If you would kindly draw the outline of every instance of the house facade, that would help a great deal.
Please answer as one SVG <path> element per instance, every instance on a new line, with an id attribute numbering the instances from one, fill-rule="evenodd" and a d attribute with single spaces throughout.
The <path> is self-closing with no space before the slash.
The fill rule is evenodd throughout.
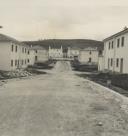
<path id="1" fill-rule="evenodd" d="M 114 72 L 124 73 L 128 73 L 128 58 L 127 54 L 128 48 L 128 29 L 126 29 L 113 35 L 109 37 L 104 40 L 104 68 L 102 69 Z"/>
<path id="2" fill-rule="evenodd" d="M 29 47 L 28 56 L 28 65 L 31 66 L 35 64 L 35 50 L 34 50 L 30 48 Z"/>
<path id="3" fill-rule="evenodd" d="M 28 65 L 28 50 L 29 50 L 27 46 L 27 45 L 24 44 L 12 38 L 2 34 L 0 34 L 0 70 L 4 70 L 7 71 L 19 69 L 26 68 Z"/>
<path id="4" fill-rule="evenodd" d="M 91 63 L 98 64 L 98 52 L 97 48 L 93 48 L 90 47 L 80 50 L 79 61 L 83 63 Z"/>
<path id="5" fill-rule="evenodd" d="M 48 54 L 48 50 L 44 48 L 39 45 L 35 45 L 37 46 L 31 46 L 30 50 L 29 48 L 31 55 L 30 54 L 31 58 L 30 61 L 31 59 L 31 64 L 33 65 L 35 63 L 44 62 L 48 60 L 49 59 Z"/>

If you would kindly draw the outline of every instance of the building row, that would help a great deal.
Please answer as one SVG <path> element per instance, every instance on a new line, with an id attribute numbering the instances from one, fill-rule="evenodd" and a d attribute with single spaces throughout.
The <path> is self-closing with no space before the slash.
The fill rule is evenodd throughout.
<path id="1" fill-rule="evenodd" d="M 64 47 L 60 45 L 60 48 L 52 48 L 49 44 L 49 48 L 45 48 L 39 45 L 34 46 L 26 44 L 8 36 L 1 34 L 0 35 L 0 70 L 11 71 L 11 70 L 22 69 L 26 68 L 30 65 L 34 65 L 35 63 L 47 61 L 50 59 L 68 58 L 71 59 L 77 58 L 81 63 L 94 63 L 98 65 L 98 49 L 94 47 L 90 47 L 82 49 L 67 47 L 69 48 L 62 48 Z"/>
<path id="2" fill-rule="evenodd" d="M 45 48 L 39 45 L 34 46 L 26 44 L 8 36 L 1 34 L 0 35 L 0 70 L 10 71 L 13 70 L 19 69 L 23 69 L 29 66 L 30 65 L 34 65 L 35 63 L 47 61 L 50 59 L 68 58 L 71 59 L 77 58 L 81 63 L 87 63 L 99 65 L 98 66 L 99 71 L 107 71 L 121 73 L 128 73 L 128 57 L 127 52 L 128 48 L 127 43 L 128 45 L 128 29 L 124 29 L 124 30 L 117 33 L 103 40 L 104 44 L 104 50 L 100 52 L 99 51 L 97 47 L 87 47 L 80 49 L 75 47 L 75 48 L 72 47 L 64 48 L 60 44 L 60 48 L 53 48 L 53 47 L 49 45 L 49 48 Z"/>

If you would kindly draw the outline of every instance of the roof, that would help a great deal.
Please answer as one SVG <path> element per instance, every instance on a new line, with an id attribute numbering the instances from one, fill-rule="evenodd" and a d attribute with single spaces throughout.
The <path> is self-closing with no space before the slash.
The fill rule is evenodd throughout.
<path id="1" fill-rule="evenodd" d="M 61 45 L 55 46 L 50 45 L 49 47 L 52 49 L 61 49 L 61 46 L 63 48 Z"/>
<path id="2" fill-rule="evenodd" d="M 19 41 L 9 36 L 2 34 L 0 34 L 0 42 L 12 42 L 16 44 L 18 44 L 26 46 L 26 44 Z"/>
<path id="3" fill-rule="evenodd" d="M 125 29 L 117 33 L 112 35 L 113 36 L 108 36 L 110 37 L 106 38 L 103 40 L 104 42 L 112 39 L 113 38 L 115 38 L 123 34 L 128 33 L 128 28 Z"/>
<path id="4" fill-rule="evenodd" d="M 45 48 L 39 45 L 35 46 L 30 47 L 30 50 L 47 50 Z"/>
<path id="5" fill-rule="evenodd" d="M 3 34 L 0 34 L 0 41 L 5 42 L 13 42 L 20 43 L 20 42 L 13 38 Z"/>

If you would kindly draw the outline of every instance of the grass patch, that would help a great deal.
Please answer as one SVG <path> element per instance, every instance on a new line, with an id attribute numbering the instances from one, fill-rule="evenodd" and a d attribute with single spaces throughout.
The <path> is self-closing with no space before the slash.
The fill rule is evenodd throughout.
<path id="1" fill-rule="evenodd" d="M 36 75 L 45 74 L 47 73 L 43 71 L 38 70 L 40 69 L 31 68 L 27 68 L 26 71 L 32 74 L 38 74 Z"/>
<path id="2" fill-rule="evenodd" d="M 71 65 L 73 69 L 73 70 L 77 71 L 86 72 L 98 71 L 98 66 L 95 64 L 88 64 L 90 63 L 86 64 L 82 64 L 77 60 L 73 60 L 75 61 L 71 61 Z"/>
<path id="3" fill-rule="evenodd" d="M 102 85 L 112 89 L 126 96 L 128 96 L 128 74 L 121 74 L 105 73 L 93 73 L 89 74 L 79 74 L 78 76 L 85 78 L 87 78 Z M 110 84 L 108 84 L 108 81 L 110 81 Z"/>
<path id="4" fill-rule="evenodd" d="M 47 60 L 49 61 L 42 62 L 38 62 L 33 65 L 34 66 L 29 66 L 29 68 L 42 69 L 52 69 L 56 63 L 56 61 L 52 60 Z"/>

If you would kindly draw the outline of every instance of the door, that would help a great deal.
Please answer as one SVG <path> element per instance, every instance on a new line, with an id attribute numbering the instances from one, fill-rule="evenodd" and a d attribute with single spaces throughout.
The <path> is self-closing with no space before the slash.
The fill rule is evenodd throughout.
<path id="1" fill-rule="evenodd" d="M 123 73 L 123 58 L 121 58 L 120 65 L 120 73 Z"/>

